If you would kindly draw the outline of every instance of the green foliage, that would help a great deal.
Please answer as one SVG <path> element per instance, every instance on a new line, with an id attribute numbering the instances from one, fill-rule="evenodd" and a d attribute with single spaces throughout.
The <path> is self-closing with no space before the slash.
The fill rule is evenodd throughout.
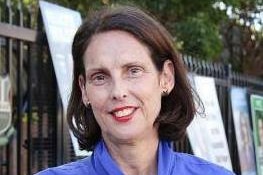
<path id="1" fill-rule="evenodd" d="M 218 58 L 222 50 L 222 44 L 221 37 L 219 33 L 219 28 L 220 22 L 226 19 L 226 13 L 214 8 L 213 9 L 214 0 L 204 0 L 200 1 L 184 0 L 170 0 L 156 14 L 160 14 L 160 19 L 173 35 L 180 44 L 181 48 L 179 48 L 180 51 L 192 56 L 207 60 L 216 59 Z"/>
<path id="2" fill-rule="evenodd" d="M 189 55 L 193 55 L 200 58 L 204 59 L 208 59 L 215 58 L 218 56 L 222 49 L 222 45 L 218 29 L 216 25 L 212 23 L 207 19 L 203 17 L 205 15 L 201 13 L 200 13 L 195 17 L 189 17 L 183 21 L 177 23 L 176 26 L 177 31 L 176 29 L 175 35 L 177 36 L 177 40 L 182 41 L 183 45 L 182 50 L 185 53 Z"/>
<path id="3" fill-rule="evenodd" d="M 262 46 L 263 31 L 254 31 L 253 26 L 257 17 L 251 15 L 262 12 L 263 6 L 262 0 L 142 0 L 70 0 L 47 0 L 50 2 L 56 3 L 63 6 L 80 11 L 84 18 L 91 9 L 96 9 L 102 6 L 119 3 L 124 4 L 133 4 L 149 11 L 163 23 L 173 35 L 175 40 L 175 45 L 181 52 L 206 60 L 216 60 L 220 59 L 226 61 L 226 63 L 233 63 L 235 69 L 240 71 L 247 72 L 246 69 L 254 69 L 253 66 L 247 67 L 249 60 L 253 60 L 256 56 L 257 59 L 263 57 L 260 47 Z M 36 0 L 22 0 L 29 5 L 36 4 Z M 232 39 L 239 36 L 239 42 L 235 45 L 232 40 Z M 239 53 L 233 52 L 238 45 L 240 51 Z M 235 28 L 238 28 L 238 30 L 241 34 L 237 35 Z M 215 3 L 223 5 L 215 7 Z M 222 52 L 229 53 L 224 55 Z M 260 70 L 260 66 L 259 68 L 254 70 Z M 262 69 L 260 75 L 263 74 Z M 262 19 L 257 19 L 262 21 Z"/>

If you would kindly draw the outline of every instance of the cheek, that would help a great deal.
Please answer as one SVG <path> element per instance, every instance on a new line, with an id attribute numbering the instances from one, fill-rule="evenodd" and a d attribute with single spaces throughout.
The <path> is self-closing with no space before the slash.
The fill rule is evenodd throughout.
<path id="1" fill-rule="evenodd" d="M 105 124 L 103 115 L 105 114 L 105 106 L 104 108 L 106 101 L 106 95 L 104 91 L 102 90 L 95 89 L 95 90 L 90 89 L 88 92 L 89 94 L 88 96 L 90 101 L 92 110 L 94 114 L 95 118 L 97 122 L 101 128 L 105 128 Z"/>
<path id="2" fill-rule="evenodd" d="M 136 83 L 132 85 L 132 90 L 135 95 L 137 99 L 139 99 L 145 109 L 143 111 L 148 113 L 148 115 L 154 115 L 154 116 L 158 115 L 159 112 L 161 107 L 161 91 L 159 85 L 157 81 L 152 81 L 150 82 L 144 81 L 144 83 Z"/>
<path id="3" fill-rule="evenodd" d="M 147 77 L 143 79 L 139 82 L 134 83 L 133 86 L 138 89 L 136 90 L 146 97 L 147 98 L 152 99 L 157 98 L 161 96 L 161 90 L 158 79 L 154 77 L 150 76 L 149 75 L 147 79 Z"/>
<path id="4" fill-rule="evenodd" d="M 94 110 L 98 109 L 99 110 L 103 107 L 108 97 L 108 94 L 106 90 L 102 88 L 94 87 L 90 87 L 88 91 L 87 91 L 89 102 L 90 100 L 91 105 Z"/>

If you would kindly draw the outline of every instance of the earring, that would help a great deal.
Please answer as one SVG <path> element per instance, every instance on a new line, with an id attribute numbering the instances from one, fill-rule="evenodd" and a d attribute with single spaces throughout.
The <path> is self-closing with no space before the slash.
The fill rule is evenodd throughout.
<path id="1" fill-rule="evenodd" d="M 169 94 L 168 89 L 164 89 L 166 90 L 164 90 L 163 89 L 162 96 L 168 96 Z"/>
<path id="2" fill-rule="evenodd" d="M 89 101 L 86 103 L 84 103 L 84 106 L 89 109 L 91 106 Z"/>

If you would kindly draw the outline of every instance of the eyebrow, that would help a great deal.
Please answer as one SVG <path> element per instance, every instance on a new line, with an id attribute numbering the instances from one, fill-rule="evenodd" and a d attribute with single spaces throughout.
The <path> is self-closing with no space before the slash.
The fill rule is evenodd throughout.
<path id="1" fill-rule="evenodd" d="M 130 62 L 122 64 L 121 67 L 128 67 L 136 65 L 142 65 L 146 63 L 138 61 L 132 61 L 134 62 Z M 109 69 L 104 66 L 96 66 L 93 68 L 86 69 L 86 71 L 109 71 L 107 70 Z"/>
<path id="2" fill-rule="evenodd" d="M 135 61 L 133 62 L 127 63 L 121 66 L 124 67 L 129 67 L 139 65 L 144 65 L 144 63 L 142 62 Z"/>
<path id="3" fill-rule="evenodd" d="M 106 68 L 98 68 L 94 67 L 96 68 L 86 69 L 86 77 L 88 77 L 93 74 L 97 72 L 100 72 L 109 73 L 109 70 Z"/>
<path id="4" fill-rule="evenodd" d="M 96 65 L 96 66 L 86 69 L 87 74 L 85 75 L 88 76 L 94 73 L 98 72 L 102 72 L 110 74 L 110 70 L 112 70 L 108 68 L 103 65 Z M 133 60 L 130 62 L 122 64 L 121 62 L 121 68 L 128 68 L 134 66 L 142 66 L 147 67 L 146 63 L 141 61 L 133 61 Z"/>

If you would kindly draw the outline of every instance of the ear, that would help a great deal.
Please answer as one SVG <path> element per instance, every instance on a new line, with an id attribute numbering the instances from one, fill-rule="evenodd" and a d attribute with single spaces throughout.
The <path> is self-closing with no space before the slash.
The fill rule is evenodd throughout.
<path id="1" fill-rule="evenodd" d="M 86 88 L 85 83 L 86 85 L 85 81 L 85 77 L 84 79 L 83 75 L 79 75 L 78 80 L 79 86 L 81 90 L 82 96 L 82 100 L 85 106 L 89 104 L 89 102 L 86 89 L 85 86 Z"/>
<path id="2" fill-rule="evenodd" d="M 160 83 L 163 93 L 164 92 L 168 94 L 171 92 L 174 87 L 175 80 L 174 79 L 175 73 L 174 69 L 174 65 L 172 61 L 170 60 L 166 60 L 163 65 L 163 69 L 161 74 Z"/>

